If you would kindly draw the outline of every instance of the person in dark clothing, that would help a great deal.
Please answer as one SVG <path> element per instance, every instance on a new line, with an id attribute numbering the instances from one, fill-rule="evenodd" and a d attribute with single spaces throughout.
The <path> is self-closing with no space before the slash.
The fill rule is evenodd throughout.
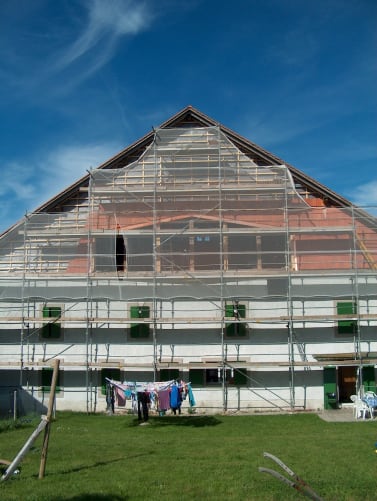
<path id="1" fill-rule="evenodd" d="M 106 386 L 106 396 L 107 412 L 111 414 L 114 414 L 115 408 L 115 398 L 114 389 L 112 385 L 108 384 Z"/>
<path id="2" fill-rule="evenodd" d="M 149 417 L 148 408 L 148 404 L 150 403 L 150 399 L 148 394 L 147 391 L 143 391 L 145 392 L 138 392 L 137 394 L 138 406 L 138 419 L 139 421 L 143 420 L 144 422 L 148 421 Z"/>

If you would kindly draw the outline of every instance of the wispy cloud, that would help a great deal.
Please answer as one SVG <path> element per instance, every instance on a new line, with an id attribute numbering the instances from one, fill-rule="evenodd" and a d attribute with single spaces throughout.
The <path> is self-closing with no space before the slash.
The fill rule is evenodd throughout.
<path id="1" fill-rule="evenodd" d="M 2 216 L 0 233 L 28 212 L 30 212 L 63 190 L 86 174 L 87 170 L 94 168 L 112 156 L 121 149 L 119 145 L 112 143 L 102 143 L 104 144 L 67 145 L 58 147 L 48 152 L 42 152 L 39 158 L 23 163 L 10 163 L 2 166 L 2 181 L 0 187 L 0 205 Z"/>
<path id="2" fill-rule="evenodd" d="M 55 64 L 55 69 L 60 70 L 64 69 L 80 59 L 80 61 L 92 51 L 96 50 L 97 62 L 95 68 L 102 66 L 111 56 L 117 40 L 122 37 L 129 35 L 135 35 L 147 28 L 152 18 L 151 13 L 147 8 L 145 2 L 130 0 L 109 0 L 105 2 L 98 0 L 84 2 L 87 9 L 87 22 L 83 29 L 77 36 L 75 40 L 62 51 Z"/>
<path id="3" fill-rule="evenodd" d="M 149 28 L 154 18 L 153 7 L 149 0 L 108 0 L 104 2 L 100 0 L 78 0 L 69 5 L 61 16 L 65 21 L 63 25 L 59 16 L 43 21 L 29 23 L 23 18 L 21 24 L 6 28 L 5 32 L 0 35 L 0 42 L 4 39 L 8 48 L 7 52 L 0 47 L 2 62 L 0 70 L 0 81 L 9 88 L 8 99 L 13 94 L 18 98 L 23 95 L 33 96 L 33 100 L 62 93 L 66 93 L 97 72 L 113 58 L 120 44 L 126 38 L 135 36 Z M 38 9 L 38 4 L 30 14 L 30 18 L 34 20 L 44 13 L 42 4 L 41 13 Z M 39 35 L 43 28 L 44 36 Z M 43 95 L 40 89 L 44 89 Z"/>
<path id="4" fill-rule="evenodd" d="M 373 208 L 370 212 L 377 214 L 377 178 L 369 182 L 355 187 L 350 194 L 350 199 L 357 205 L 363 207 L 373 206 Z"/>

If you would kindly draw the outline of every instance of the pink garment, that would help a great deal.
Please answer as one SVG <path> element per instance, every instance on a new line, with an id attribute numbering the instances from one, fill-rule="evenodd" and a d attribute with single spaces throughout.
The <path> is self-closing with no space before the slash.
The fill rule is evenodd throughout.
<path id="1" fill-rule="evenodd" d="M 118 407 L 124 407 L 126 403 L 125 393 L 124 392 L 121 388 L 115 386 L 116 392 L 117 403 Z"/>
<path id="2" fill-rule="evenodd" d="M 169 389 L 165 389 L 167 390 L 162 390 L 158 391 L 159 409 L 160 410 L 168 410 L 170 407 L 170 402 Z"/>

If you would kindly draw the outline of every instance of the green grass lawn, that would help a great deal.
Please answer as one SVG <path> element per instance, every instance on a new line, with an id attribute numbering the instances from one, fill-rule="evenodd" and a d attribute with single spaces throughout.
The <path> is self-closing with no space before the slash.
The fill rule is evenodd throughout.
<path id="1" fill-rule="evenodd" d="M 377 500 L 376 454 L 374 445 L 377 439 L 376 422 L 328 423 L 313 415 L 207 416 L 192 415 L 159 417 L 151 417 L 148 425 L 140 427 L 134 416 L 89 415 L 77 413 L 58 413 L 51 429 L 45 479 L 38 479 L 43 432 L 23 461 L 21 474 L 0 484 L 0 500 L 5 501 L 19 500 L 26 501 L 91 500 L 95 501 L 140 500 L 215 500 L 284 500 L 305 499 L 302 495 L 271 476 L 257 471 L 260 466 L 271 468 L 283 473 L 276 464 L 263 456 L 264 450 L 279 457 L 308 483 L 325 501 Z M 12 460 L 40 421 L 34 420 L 17 428 L 0 422 L 0 458 Z"/>

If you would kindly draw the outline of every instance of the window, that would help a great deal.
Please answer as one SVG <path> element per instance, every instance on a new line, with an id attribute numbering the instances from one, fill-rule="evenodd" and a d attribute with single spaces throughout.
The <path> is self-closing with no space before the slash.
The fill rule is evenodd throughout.
<path id="1" fill-rule="evenodd" d="M 154 267 L 153 248 L 153 235 L 140 235 L 138 236 L 129 236 L 127 239 L 127 244 L 128 256 L 127 260 L 128 264 L 128 271 L 132 272 L 139 271 L 145 272 L 152 271 Z"/>
<path id="2" fill-rule="evenodd" d="M 219 367 L 220 368 L 200 369 L 190 369 L 189 374 L 189 380 L 193 386 L 216 385 L 221 385 L 223 382 L 223 369 Z M 236 374 L 237 370 L 227 369 L 226 368 L 225 373 L 226 383 L 232 384 L 245 384 L 246 383 L 241 383 L 241 379 L 237 380 L 238 382 L 236 383 Z"/>
<path id="3" fill-rule="evenodd" d="M 126 257 L 126 249 L 123 236 L 119 235 L 116 238 L 116 267 L 117 271 L 124 271 L 125 269 Z"/>
<path id="4" fill-rule="evenodd" d="M 205 234 L 200 235 L 196 235 L 193 241 L 193 247 L 194 265 L 196 271 L 209 270 L 216 270 L 220 269 L 220 255 L 219 251 L 220 247 L 220 239 L 218 235 L 212 234 Z"/>
<path id="5" fill-rule="evenodd" d="M 357 321 L 348 319 L 343 320 L 338 320 L 338 324 L 337 328 L 338 334 L 352 334 L 356 333 L 357 329 Z M 355 302 L 348 301 L 350 302 L 337 302 L 337 315 L 345 315 L 354 316 L 357 312 L 357 306 Z"/>
<path id="6" fill-rule="evenodd" d="M 131 323 L 130 330 L 130 337 L 138 339 L 139 338 L 148 338 L 150 334 L 150 327 L 149 323 L 143 323 Z M 141 306 L 130 306 L 130 319 L 141 319 L 150 318 L 150 307 L 145 305 Z"/>
<path id="7" fill-rule="evenodd" d="M 106 378 L 111 379 L 117 381 L 121 381 L 121 377 L 120 370 L 119 368 L 106 368 L 101 370 L 101 391 L 102 395 L 106 395 L 106 384 L 107 386 Z"/>
<path id="8" fill-rule="evenodd" d="M 263 235 L 261 244 L 262 260 L 262 265 L 263 269 L 280 269 L 285 268 L 286 260 L 286 236 L 284 235 L 274 234 L 276 235 Z"/>
<path id="9" fill-rule="evenodd" d="M 53 368 L 47 367 L 49 368 L 42 368 L 41 375 L 41 388 L 42 392 L 50 392 L 53 373 Z M 60 382 L 60 376 L 61 374 L 59 370 L 58 375 L 57 382 L 55 390 L 57 394 L 61 391 Z"/>
<path id="10" fill-rule="evenodd" d="M 230 304 L 226 304 L 225 309 L 225 317 L 229 318 L 233 317 L 233 321 L 229 322 L 226 321 L 225 330 L 225 337 L 245 337 L 247 334 L 247 323 L 240 321 L 246 317 L 246 306 L 243 304 L 239 304 L 238 300 L 234 302 Z"/>
<path id="11" fill-rule="evenodd" d="M 228 265 L 229 269 L 242 269 L 257 268 L 257 256 L 256 237 L 253 235 L 230 235 L 228 238 Z"/>
<path id="12" fill-rule="evenodd" d="M 121 235 L 110 235 L 106 236 L 96 237 L 95 242 L 94 256 L 95 270 L 99 272 L 105 272 L 124 271 L 125 266 L 126 252 L 123 236 Z"/>
<path id="13" fill-rule="evenodd" d="M 222 383 L 222 369 L 214 368 L 212 369 L 206 369 L 205 372 L 205 383 L 208 384 L 218 384 Z"/>
<path id="14" fill-rule="evenodd" d="M 236 386 L 240 386 L 248 384 L 247 383 L 247 369 L 243 368 L 238 368 L 233 370 L 234 371 L 234 375 L 231 381 L 232 384 Z"/>
<path id="15" fill-rule="evenodd" d="M 161 262 L 161 271 L 178 271 L 181 269 L 188 269 L 190 261 L 190 252 L 189 254 L 190 244 L 189 237 L 179 234 L 177 235 L 164 235 L 159 250 Z"/>
<path id="16" fill-rule="evenodd" d="M 58 306 L 50 306 L 47 305 L 43 306 L 42 315 L 44 319 L 51 319 L 42 326 L 41 333 L 41 337 L 45 339 L 55 339 L 60 338 L 61 334 L 61 324 L 57 321 L 61 318 L 62 308 Z"/>

